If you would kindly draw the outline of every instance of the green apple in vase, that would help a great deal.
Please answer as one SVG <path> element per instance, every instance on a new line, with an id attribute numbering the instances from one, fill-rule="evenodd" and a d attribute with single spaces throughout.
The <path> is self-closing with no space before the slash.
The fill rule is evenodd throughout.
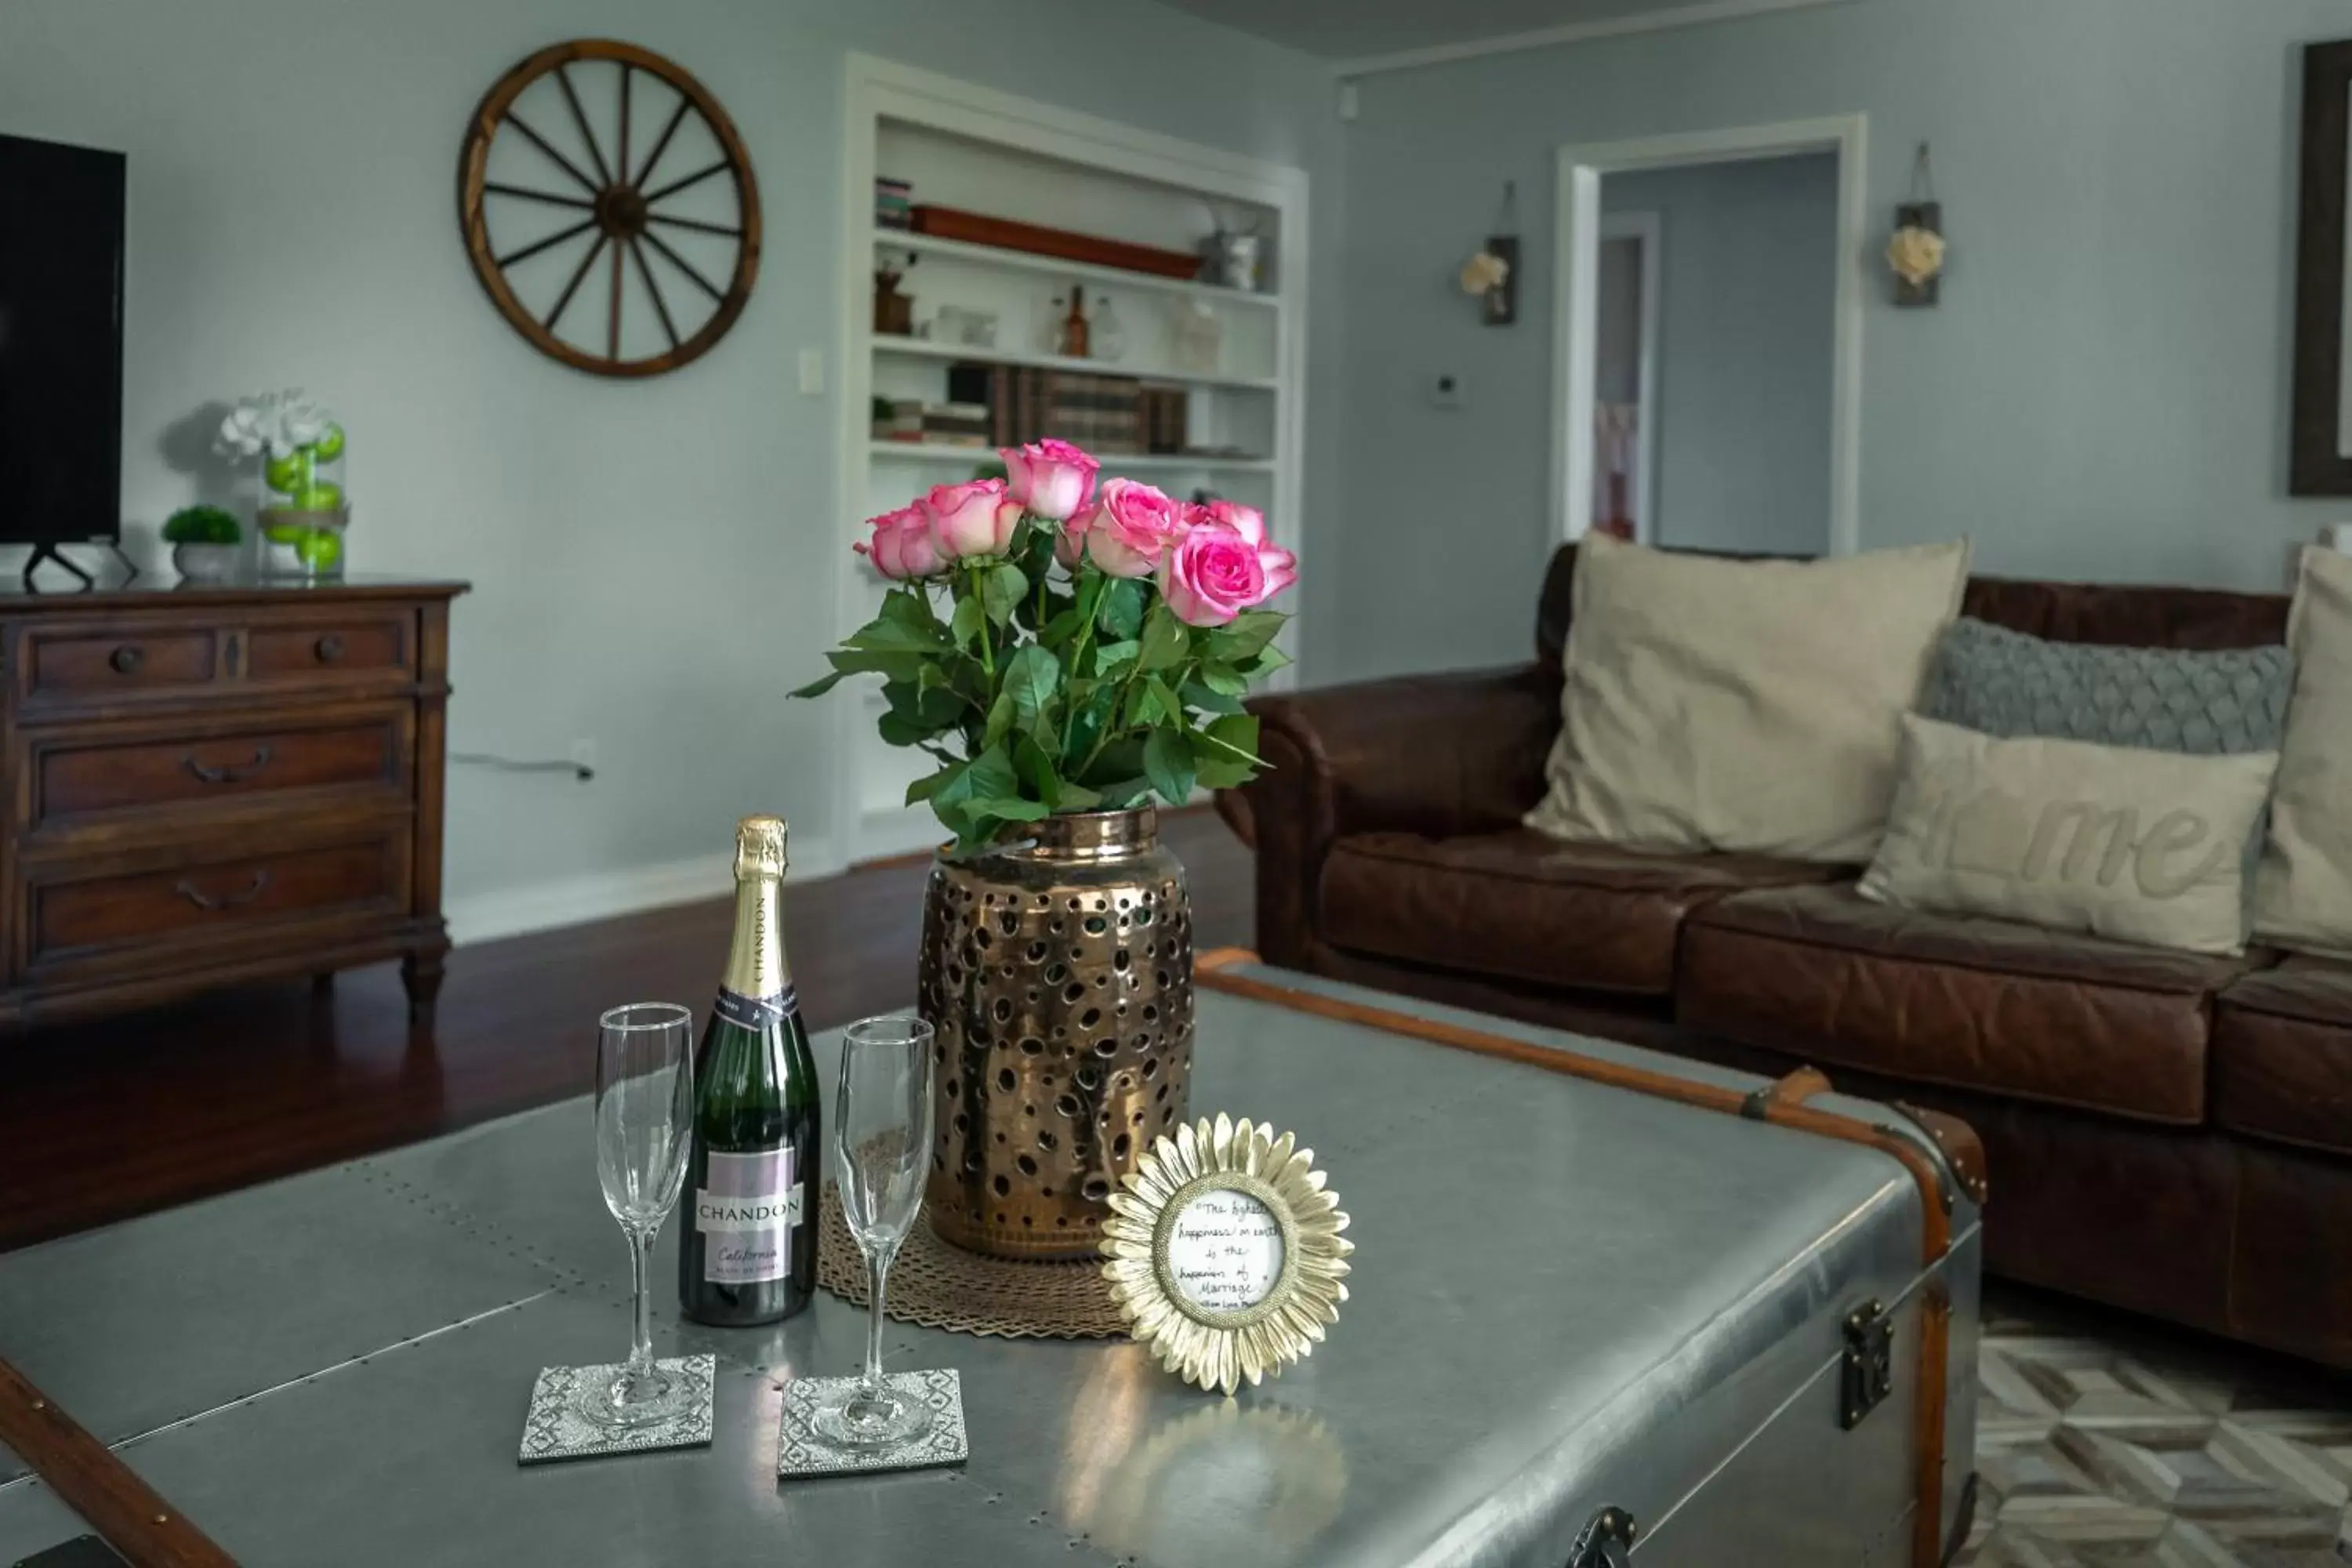
<path id="1" fill-rule="evenodd" d="M 793 694 L 816 697 L 850 675 L 880 674 L 888 708 L 877 725 L 886 742 L 922 750 L 938 766 L 908 788 L 908 802 L 927 801 L 962 853 L 979 850 L 1047 816 L 1187 801 L 1196 787 L 1235 787 L 1260 772 L 1256 720 L 1243 708 L 1250 684 L 1288 662 L 1274 643 L 1289 616 L 1267 605 L 1297 580 L 1295 555 L 1273 544 L 1261 512 L 1232 502 L 1187 503 L 1130 479 L 1098 479 L 1099 462 L 1070 443 L 1050 440 L 1002 450 L 1006 477 L 936 487 L 910 505 L 869 520 L 870 536 L 854 546 L 889 584 L 880 614 L 828 655 L 833 672 Z"/>

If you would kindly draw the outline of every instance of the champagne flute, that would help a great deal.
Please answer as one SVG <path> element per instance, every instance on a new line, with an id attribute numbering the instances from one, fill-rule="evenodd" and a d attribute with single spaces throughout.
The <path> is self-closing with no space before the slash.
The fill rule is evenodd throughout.
<path id="1" fill-rule="evenodd" d="M 630 1356 L 611 1379 L 591 1382 L 579 1394 L 579 1409 L 590 1420 L 611 1426 L 635 1426 L 669 1419 L 684 1409 L 689 1392 L 688 1380 L 660 1369 L 653 1358 L 650 1342 L 649 1267 L 654 1240 L 679 1197 L 688 1157 L 694 1102 L 692 1089 L 692 1016 L 688 1008 L 665 1002 L 618 1006 L 601 1016 L 595 1089 L 596 1164 L 606 1204 L 631 1244 L 635 1293 L 634 1334 Z"/>
<path id="2" fill-rule="evenodd" d="M 932 1137 L 932 1026 L 917 1016 L 891 1016 L 858 1021 L 844 1033 L 835 1131 L 840 1194 L 847 1224 L 866 1261 L 869 1287 L 870 1316 L 866 1365 L 861 1378 L 812 1412 L 812 1426 L 819 1436 L 839 1447 L 861 1451 L 894 1447 L 921 1436 L 930 1426 L 929 1405 L 891 1389 L 881 1373 L 887 1273 L 919 1213 Z"/>

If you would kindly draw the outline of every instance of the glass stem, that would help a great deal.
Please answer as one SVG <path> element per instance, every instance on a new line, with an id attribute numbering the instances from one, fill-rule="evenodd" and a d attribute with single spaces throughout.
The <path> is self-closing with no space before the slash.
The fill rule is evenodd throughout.
<path id="1" fill-rule="evenodd" d="M 654 1368 L 650 1337 L 650 1297 L 648 1280 L 655 1234 L 652 1230 L 632 1231 L 630 1235 L 634 1285 L 634 1332 L 628 1369 L 633 1378 L 646 1377 Z"/>
<path id="2" fill-rule="evenodd" d="M 877 1250 L 867 1257 L 870 1308 L 866 1367 L 860 1384 L 860 1395 L 871 1399 L 881 1399 L 885 1393 L 882 1376 L 882 1356 L 887 1276 L 892 1258 L 891 1250 Z"/>

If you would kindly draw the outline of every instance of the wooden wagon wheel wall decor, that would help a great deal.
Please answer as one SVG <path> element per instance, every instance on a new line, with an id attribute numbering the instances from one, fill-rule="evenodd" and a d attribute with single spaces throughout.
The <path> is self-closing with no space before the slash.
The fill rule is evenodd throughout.
<path id="1" fill-rule="evenodd" d="M 580 369 L 606 376 L 647 376 L 676 369 L 706 353 L 735 322 L 751 293 L 761 248 L 760 208 L 749 157 L 730 116 L 702 84 L 674 62 L 634 45 L 587 38 L 543 48 L 511 69 L 486 94 L 468 128 L 461 157 L 459 188 L 461 230 L 475 269 L 496 306 L 516 330 L 544 353 Z"/>

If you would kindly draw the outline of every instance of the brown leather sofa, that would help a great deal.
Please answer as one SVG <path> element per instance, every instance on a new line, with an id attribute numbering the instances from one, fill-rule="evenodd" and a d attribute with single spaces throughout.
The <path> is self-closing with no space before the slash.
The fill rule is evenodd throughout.
<path id="1" fill-rule="evenodd" d="M 1544 790 L 1543 763 L 1555 735 L 1575 553 L 1558 553 L 1540 599 L 1535 662 L 1510 670 L 1407 678 L 1256 700 L 1269 772 L 1221 804 L 1257 849 L 1257 943 L 1271 963 L 1773 1073 L 1815 1064 L 1847 1089 L 1958 1114 L 1981 1134 L 1991 1177 L 1986 1263 L 1995 1273 L 2352 1368 L 2352 966 L 2259 951 L 2239 959 L 2190 955 L 1983 920 L 1902 913 L 1858 899 L 1849 871 L 1739 857 L 1661 857 L 1556 843 L 1520 826 Z M 1966 613 L 2047 638 L 2119 645 L 2228 648 L 2281 640 L 2285 597 L 1978 578 L 1969 585 Z"/>

